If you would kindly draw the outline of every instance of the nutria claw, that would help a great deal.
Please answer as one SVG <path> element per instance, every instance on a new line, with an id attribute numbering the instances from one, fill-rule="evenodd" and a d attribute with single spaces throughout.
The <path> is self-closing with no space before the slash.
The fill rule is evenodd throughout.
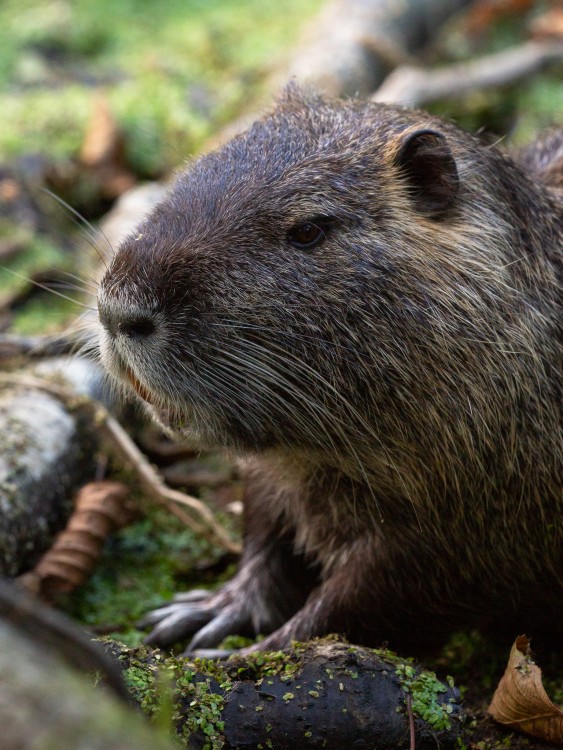
<path id="1" fill-rule="evenodd" d="M 152 611 L 139 624 L 140 628 L 152 626 L 152 631 L 145 637 L 145 643 L 159 647 L 167 647 L 184 638 L 194 635 L 186 653 L 192 652 L 195 648 L 207 648 L 216 646 L 228 635 L 234 632 L 239 632 L 241 628 L 248 630 L 249 624 L 249 618 L 248 614 L 240 612 L 231 604 L 222 609 L 216 602 L 218 597 L 211 595 L 209 599 L 198 602 L 184 602 L 180 601 Z"/>
<path id="2" fill-rule="evenodd" d="M 252 625 L 252 610 L 249 597 L 239 592 L 238 597 L 235 579 L 216 593 L 199 590 L 178 595 L 172 603 L 152 611 L 139 623 L 139 627 L 152 626 L 152 631 L 144 638 L 147 644 L 159 647 L 167 647 L 185 638 L 192 637 L 185 653 L 191 653 L 195 650 L 214 648 L 227 636 L 234 633 L 249 634 L 255 631 Z"/>
<path id="3" fill-rule="evenodd" d="M 212 597 L 212 591 L 201 589 L 195 589 L 190 591 L 179 593 L 174 595 L 172 602 L 162 603 L 162 605 L 147 613 L 137 624 L 139 628 L 143 629 L 161 622 L 177 612 L 179 608 L 178 605 L 182 605 L 187 609 L 184 605 L 199 603 Z"/>
<path id="4" fill-rule="evenodd" d="M 145 639 L 145 643 L 159 647 L 167 647 L 182 638 L 195 632 L 200 628 L 207 624 L 212 616 L 212 612 L 208 612 L 190 604 L 174 604 L 152 611 L 138 624 L 139 629 L 152 626 L 152 630 Z"/>
<path id="5" fill-rule="evenodd" d="M 145 642 L 158 646 L 165 647 L 175 642 L 181 637 L 195 632 L 200 628 L 207 624 L 214 615 L 210 602 L 214 594 L 207 590 L 195 589 L 190 591 L 176 594 L 171 602 L 163 605 L 149 612 L 136 624 L 139 629 L 152 628 Z"/>
<path id="6" fill-rule="evenodd" d="M 278 647 L 275 641 L 276 635 L 280 636 L 279 642 L 288 644 L 294 635 L 290 628 L 287 633 L 280 627 L 286 623 L 287 629 L 289 616 L 305 600 L 297 584 L 288 577 L 288 571 L 281 568 L 282 551 L 275 542 L 267 550 L 268 561 L 262 565 L 261 555 L 256 557 L 246 551 L 236 576 L 215 593 L 197 590 L 177 595 L 171 603 L 152 611 L 139 623 L 139 627 L 153 627 L 144 642 L 159 647 L 167 647 L 181 640 L 192 637 L 185 653 L 215 648 L 230 634 L 249 636 L 268 634 L 274 649 Z M 304 572 L 300 577 L 302 583 L 307 580 L 308 574 Z"/>

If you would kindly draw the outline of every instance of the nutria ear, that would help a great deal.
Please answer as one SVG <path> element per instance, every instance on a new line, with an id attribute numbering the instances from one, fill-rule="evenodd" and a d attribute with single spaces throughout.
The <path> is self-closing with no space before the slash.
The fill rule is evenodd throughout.
<path id="1" fill-rule="evenodd" d="M 438 220 L 445 218 L 455 203 L 459 186 L 459 178 L 455 160 L 444 135 L 438 132 L 426 129 L 410 133 L 405 137 L 395 158 L 395 162 L 400 168 L 405 178 L 411 198 L 416 209 L 427 217 Z"/>

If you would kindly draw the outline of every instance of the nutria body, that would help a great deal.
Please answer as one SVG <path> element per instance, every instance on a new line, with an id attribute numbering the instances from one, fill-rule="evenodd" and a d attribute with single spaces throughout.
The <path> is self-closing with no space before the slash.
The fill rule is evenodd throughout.
<path id="1" fill-rule="evenodd" d="M 336 630 L 359 642 L 424 652 L 442 641 L 453 628 L 489 624 L 535 635 L 546 625 L 561 631 L 563 609 L 560 270 L 563 239 L 563 133 L 554 133 L 516 161 L 452 125 L 422 113 L 357 102 L 325 102 L 290 89 L 272 113 L 218 151 L 199 159 L 181 176 L 168 197 L 120 248 L 100 287 L 101 353 L 110 373 L 133 384 L 154 415 L 177 434 L 195 436 L 204 444 L 221 444 L 244 457 L 247 474 L 245 547 L 239 572 L 221 591 L 205 599 L 179 602 L 155 615 L 152 642 L 164 644 L 193 634 L 192 648 L 214 646 L 229 632 L 270 633 L 261 647 L 274 648 Z"/>

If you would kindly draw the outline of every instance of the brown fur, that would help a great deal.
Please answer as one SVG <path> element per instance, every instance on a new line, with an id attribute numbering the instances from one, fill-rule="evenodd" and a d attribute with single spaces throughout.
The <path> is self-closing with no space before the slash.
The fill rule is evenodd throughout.
<path id="1" fill-rule="evenodd" d="M 272 113 L 220 150 L 197 161 L 178 180 L 170 195 L 119 250 L 101 286 L 102 355 L 111 372 L 122 379 L 127 372 L 150 403 L 153 414 L 176 432 L 227 447 L 244 456 L 247 464 L 247 532 L 240 572 L 222 591 L 203 601 L 178 604 L 156 615 L 153 641 L 163 643 L 197 631 L 192 647 L 214 645 L 229 631 L 272 632 L 262 646 L 276 648 L 336 629 L 361 642 L 424 651 L 440 642 L 452 628 L 477 624 L 505 624 L 514 635 L 554 625 L 560 636 L 563 616 L 560 272 L 563 235 L 563 132 L 555 132 L 516 161 L 481 140 L 426 114 L 358 102 L 326 102 L 290 89 Z M 293 226 L 305 221 L 321 223 L 327 238 L 316 247 L 301 250 L 289 242 Z"/>

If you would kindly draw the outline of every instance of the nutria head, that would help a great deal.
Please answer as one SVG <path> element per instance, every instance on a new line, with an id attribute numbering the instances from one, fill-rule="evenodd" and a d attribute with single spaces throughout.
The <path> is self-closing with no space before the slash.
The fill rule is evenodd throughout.
<path id="1" fill-rule="evenodd" d="M 181 175 L 169 195 L 119 248 L 98 293 L 102 356 L 109 371 L 130 384 L 159 420 L 179 434 L 196 435 L 201 442 L 255 451 L 279 447 L 342 458 L 368 452 L 383 470 L 426 443 L 437 440 L 440 452 L 450 440 L 472 442 L 474 429 L 483 435 L 500 414 L 487 403 L 502 387 L 501 346 L 490 347 L 509 331 L 514 308 L 510 261 L 521 253 L 512 234 L 510 201 L 497 165 L 500 156 L 457 128 L 422 113 L 365 103 L 323 101 L 290 88 L 272 113 L 217 151 L 200 158 Z"/>

